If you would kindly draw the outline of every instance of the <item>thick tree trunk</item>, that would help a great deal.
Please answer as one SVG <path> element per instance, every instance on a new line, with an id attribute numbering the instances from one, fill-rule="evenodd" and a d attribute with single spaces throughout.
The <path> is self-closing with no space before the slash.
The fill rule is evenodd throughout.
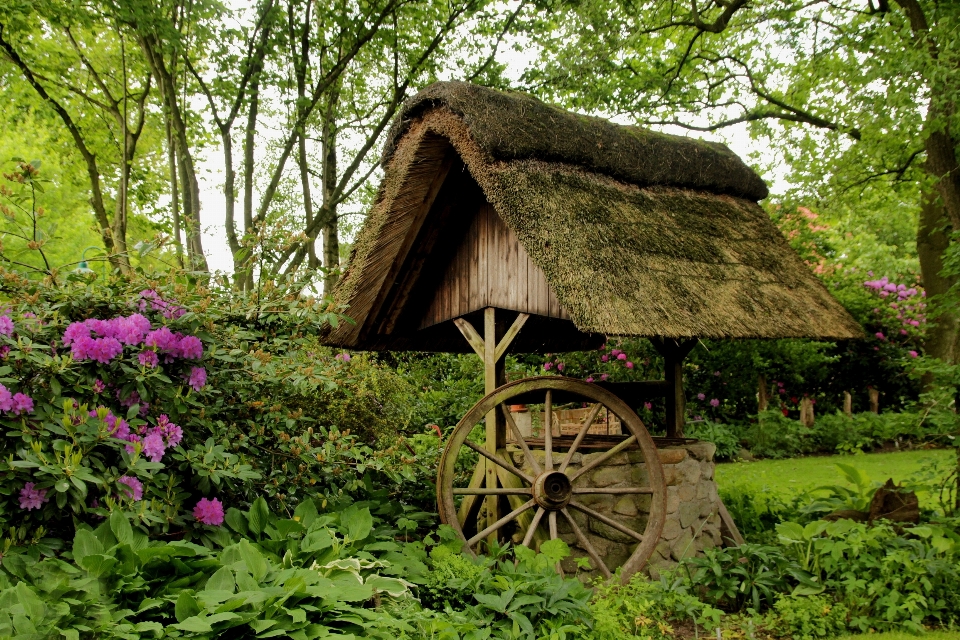
<path id="1" fill-rule="evenodd" d="M 172 135 L 169 120 L 165 120 L 167 142 L 168 162 L 170 174 L 171 200 L 171 210 L 173 231 L 177 261 L 180 268 L 184 268 L 182 232 L 181 225 L 181 216 L 179 198 L 179 188 L 177 178 L 178 173 L 176 163 L 176 157 Z"/>
<path id="2" fill-rule="evenodd" d="M 949 245 L 949 236 L 953 229 L 950 218 L 946 214 L 937 193 L 924 194 L 918 228 L 917 248 L 924 288 L 928 297 L 946 294 L 957 282 L 957 276 L 942 276 L 944 253 Z M 960 320 L 955 312 L 943 309 L 932 321 L 925 340 L 925 350 L 927 354 L 949 363 L 957 363 L 960 329 Z"/>

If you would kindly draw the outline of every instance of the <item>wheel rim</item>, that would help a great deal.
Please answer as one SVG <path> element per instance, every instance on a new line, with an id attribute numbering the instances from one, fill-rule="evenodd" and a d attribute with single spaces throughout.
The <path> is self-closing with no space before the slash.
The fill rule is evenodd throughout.
<path id="1" fill-rule="evenodd" d="M 486 536 L 498 534 L 511 523 L 525 530 L 521 544 L 529 547 L 543 527 L 551 540 L 559 537 L 559 522 L 565 522 L 577 544 L 589 557 L 594 567 L 609 578 L 612 574 L 571 512 L 580 512 L 582 519 L 595 520 L 634 540 L 637 545 L 621 569 L 622 580 L 626 581 L 646 564 L 659 541 L 666 514 L 666 486 L 655 444 L 637 414 L 612 392 L 579 380 L 556 376 L 544 376 L 515 381 L 498 388 L 475 404 L 458 424 L 445 447 L 438 472 L 437 491 L 441 521 L 453 527 L 465 542 L 464 552 L 475 554 L 475 548 Z M 595 404 L 564 453 L 554 446 L 552 428 L 544 429 L 542 464 L 522 436 L 506 406 L 512 398 L 533 391 L 544 392 L 545 423 L 552 426 L 552 392 L 557 391 L 573 393 Z M 641 451 L 648 481 L 642 487 L 592 487 L 589 478 L 615 456 L 631 447 Z M 627 526 L 609 515 L 598 512 L 578 499 L 595 494 L 618 495 L 650 495 L 649 513 L 642 532 Z M 575 456 L 602 408 L 618 416 L 628 435 L 623 441 L 579 468 L 572 467 Z M 467 438 L 490 410 L 501 406 L 507 428 L 522 453 L 524 464 L 518 468 L 505 450 L 493 455 Z M 465 530 L 458 515 L 455 496 L 464 496 L 462 503 L 477 511 L 483 499 L 509 500 L 513 509 L 480 531 Z M 473 482 L 467 487 L 454 487 L 458 458 L 466 447 L 480 455 Z M 477 473 L 488 464 L 496 465 L 499 481 L 495 488 L 476 483 Z"/>

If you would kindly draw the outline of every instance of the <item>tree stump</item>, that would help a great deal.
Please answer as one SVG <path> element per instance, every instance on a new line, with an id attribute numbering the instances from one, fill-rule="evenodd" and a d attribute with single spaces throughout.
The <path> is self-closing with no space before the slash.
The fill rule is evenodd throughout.
<path id="1" fill-rule="evenodd" d="M 880 519 L 888 520 L 892 522 L 918 524 L 920 519 L 918 498 L 914 492 L 904 490 L 900 485 L 894 485 L 892 477 L 876 492 L 870 504 L 869 517 L 870 522 Z"/>

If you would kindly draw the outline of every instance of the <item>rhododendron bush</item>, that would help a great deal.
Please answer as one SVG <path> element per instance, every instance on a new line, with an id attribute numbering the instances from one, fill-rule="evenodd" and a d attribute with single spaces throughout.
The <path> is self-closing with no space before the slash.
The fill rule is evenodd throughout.
<path id="1" fill-rule="evenodd" d="M 176 536 L 216 533 L 227 507 L 247 505 L 260 494 L 292 507 L 305 495 L 336 495 L 363 485 L 366 471 L 409 474 L 391 448 L 380 451 L 361 445 L 329 421 L 331 391 L 351 382 L 351 367 L 363 367 L 317 345 L 317 334 L 324 324 L 340 320 L 314 300 L 269 286 L 254 299 L 170 281 L 117 280 L 97 285 L 77 280 L 50 287 L 0 273 L 0 424 L 5 432 L 0 441 L 0 525 L 17 525 L 15 544 L 34 542 L 49 551 L 79 523 L 95 524 L 112 511 L 123 510 L 146 531 Z"/>

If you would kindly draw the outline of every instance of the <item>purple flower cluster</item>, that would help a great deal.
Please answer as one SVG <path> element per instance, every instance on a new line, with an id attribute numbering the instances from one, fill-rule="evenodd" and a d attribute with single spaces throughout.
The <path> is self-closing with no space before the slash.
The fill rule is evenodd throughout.
<path id="1" fill-rule="evenodd" d="M 0 383 L 0 412 L 7 413 L 11 413 L 15 415 L 20 415 L 34 411 L 34 402 L 32 398 L 22 393 L 13 393 Z"/>
<path id="2" fill-rule="evenodd" d="M 34 482 L 27 482 L 21 490 L 19 498 L 20 508 L 26 510 L 30 510 L 39 509 L 44 503 L 49 501 L 46 489 L 36 489 Z"/>
<path id="3" fill-rule="evenodd" d="M 351 358 L 350 354 L 345 352 L 343 353 L 337 354 L 333 359 L 338 360 L 344 362 L 350 362 Z"/>
<path id="4" fill-rule="evenodd" d="M 14 325 L 12 319 L 8 315 L 4 314 L 5 315 L 0 315 L 0 335 L 11 336 L 14 330 Z"/>
<path id="5" fill-rule="evenodd" d="M 62 340 L 64 345 L 70 346 L 74 360 L 93 360 L 106 365 L 122 353 L 124 346 L 141 346 L 146 347 L 137 355 L 140 365 L 152 368 L 158 366 L 162 354 L 166 364 L 178 359 L 200 359 L 203 355 L 203 344 L 199 338 L 174 332 L 164 326 L 154 330 L 149 320 L 140 313 L 124 317 L 119 317 L 108 320 L 90 319 L 70 324 L 65 331 Z"/>
<path id="6" fill-rule="evenodd" d="M 207 373 L 204 367 L 193 367 L 188 378 L 188 384 L 197 392 L 205 386 L 207 378 Z"/>
<path id="7" fill-rule="evenodd" d="M 196 520 L 204 524 L 218 526 L 222 524 L 224 520 L 224 511 L 222 503 L 216 498 L 211 499 L 201 498 L 193 510 L 193 514 Z"/>
<path id="8" fill-rule="evenodd" d="M 143 495 L 143 485 L 139 479 L 125 475 L 117 479 L 117 483 L 124 486 L 120 488 L 121 494 L 131 499 L 136 502 L 141 500 Z"/>
<path id="9" fill-rule="evenodd" d="M 885 298 L 895 293 L 900 300 L 904 300 L 917 295 L 919 291 L 915 288 L 909 288 L 902 284 L 897 284 L 889 281 L 888 277 L 884 277 L 877 280 L 865 281 L 863 285 L 878 292 L 881 297 Z M 925 292 L 920 291 L 920 295 L 925 297 Z"/>
<path id="10" fill-rule="evenodd" d="M 135 433 L 125 419 L 116 417 L 108 410 L 104 419 L 112 436 L 130 443 L 125 447 L 127 452 L 132 455 L 136 450 L 135 444 L 140 443 L 143 455 L 154 462 L 159 462 L 167 449 L 178 445 L 182 439 L 183 433 L 181 427 L 171 422 L 166 414 L 159 415 L 156 427 L 149 428 L 145 425 L 141 426 Z M 95 410 L 88 413 L 92 417 L 97 417 L 99 413 Z"/>
<path id="11" fill-rule="evenodd" d="M 186 309 L 174 303 L 166 301 L 154 290 L 144 290 L 140 292 L 140 301 L 138 307 L 141 312 L 145 311 L 149 306 L 152 310 L 160 312 L 165 318 L 172 319 L 180 318 L 186 313 Z"/>

